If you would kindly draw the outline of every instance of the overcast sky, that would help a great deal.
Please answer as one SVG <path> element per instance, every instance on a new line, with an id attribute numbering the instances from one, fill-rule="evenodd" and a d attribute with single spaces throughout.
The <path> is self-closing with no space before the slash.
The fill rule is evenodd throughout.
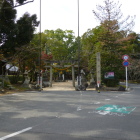
<path id="1" fill-rule="evenodd" d="M 55 30 L 59 28 L 63 30 L 73 30 L 76 37 L 78 34 L 78 7 L 77 0 L 41 0 L 41 25 L 41 29 L 43 31 L 47 29 L 50 30 L 52 29 Z M 104 4 L 103 3 L 104 0 L 79 0 L 79 4 L 80 10 L 79 9 L 80 20 L 79 25 L 80 31 L 80 35 L 81 35 L 89 29 L 93 28 L 99 25 L 99 23 L 95 18 L 93 13 L 92 10 L 96 10 L 96 5 L 100 4 Z M 140 33 L 140 16 L 139 12 L 140 0 L 119 0 L 119 3 L 122 4 L 121 10 L 125 18 L 128 14 L 132 16 L 136 15 L 135 21 L 135 25 L 133 29 L 136 33 Z M 27 12 L 31 14 L 37 14 L 38 20 L 40 20 L 40 0 L 34 0 L 34 2 L 27 4 L 17 8 L 17 18 L 21 17 L 25 12 Z M 38 29 L 37 29 L 38 33 L 40 30 Z M 116 1 L 118 0 L 113 0 Z"/>

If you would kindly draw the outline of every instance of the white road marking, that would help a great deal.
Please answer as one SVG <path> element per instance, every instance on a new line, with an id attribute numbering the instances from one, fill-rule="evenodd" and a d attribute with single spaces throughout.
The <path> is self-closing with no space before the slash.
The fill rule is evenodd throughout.
<path id="1" fill-rule="evenodd" d="M 77 111 L 83 110 L 82 109 L 81 105 L 77 107 Z"/>
<path id="2" fill-rule="evenodd" d="M 25 95 L 15 94 L 11 94 L 14 96 L 23 96 Z"/>
<path id="3" fill-rule="evenodd" d="M 93 104 L 100 104 L 100 102 L 96 102 Z"/>
<path id="4" fill-rule="evenodd" d="M 8 135 L 0 138 L 0 140 L 5 140 L 9 138 L 20 134 L 30 130 L 33 128 L 31 127 L 24 129 L 20 131 L 18 131 L 14 133 Z"/>
<path id="5" fill-rule="evenodd" d="M 137 108 L 135 106 L 135 108 L 131 110 L 128 114 L 129 114 Z"/>
<path id="6" fill-rule="evenodd" d="M 106 115 L 110 113 L 110 111 L 97 111 L 98 113 L 102 115 Z"/>
<path id="7" fill-rule="evenodd" d="M 104 99 L 107 100 L 112 100 L 110 99 Z"/>

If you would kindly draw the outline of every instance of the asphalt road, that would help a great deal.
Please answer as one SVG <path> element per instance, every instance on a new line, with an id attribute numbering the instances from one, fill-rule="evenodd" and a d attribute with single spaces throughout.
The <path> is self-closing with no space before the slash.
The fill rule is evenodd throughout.
<path id="1" fill-rule="evenodd" d="M 54 90 L 51 88 L 45 89 L 41 92 L 34 92 L 36 91 L 28 92 L 11 94 L 11 95 L 0 96 L 0 140 L 140 140 L 140 85 L 131 85 L 131 90 L 126 92 L 106 91 L 99 93 L 95 91 L 91 90 L 85 91 L 76 91 L 72 88 L 66 88 L 57 90 L 55 86 Z"/>

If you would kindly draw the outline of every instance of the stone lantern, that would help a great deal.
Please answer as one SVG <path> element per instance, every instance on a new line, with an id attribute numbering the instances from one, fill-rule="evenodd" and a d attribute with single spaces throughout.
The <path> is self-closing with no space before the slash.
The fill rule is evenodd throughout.
<path id="1" fill-rule="evenodd" d="M 29 71 L 25 70 L 24 75 L 25 79 L 23 85 L 25 87 L 29 87 L 29 84 L 30 80 L 28 76 L 28 72 Z"/>

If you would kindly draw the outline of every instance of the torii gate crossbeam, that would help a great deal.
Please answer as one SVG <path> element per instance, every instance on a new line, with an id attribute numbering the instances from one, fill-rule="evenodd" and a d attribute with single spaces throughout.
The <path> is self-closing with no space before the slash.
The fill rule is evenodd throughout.
<path id="1" fill-rule="evenodd" d="M 72 84 L 74 88 L 75 86 L 75 74 L 74 70 L 76 70 L 74 68 L 79 66 L 77 65 L 64 65 L 64 67 L 72 67 Z M 52 87 L 52 68 L 54 67 L 50 66 L 45 66 L 48 68 L 50 68 L 50 87 Z M 54 66 L 58 68 L 61 67 L 63 67 L 59 65 Z"/>

